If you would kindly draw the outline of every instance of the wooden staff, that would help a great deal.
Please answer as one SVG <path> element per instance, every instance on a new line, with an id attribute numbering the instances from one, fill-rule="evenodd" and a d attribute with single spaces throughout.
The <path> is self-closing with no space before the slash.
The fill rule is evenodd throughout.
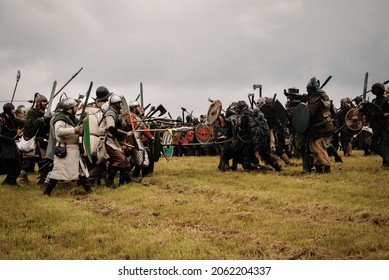
<path id="1" fill-rule="evenodd" d="M 21 74 L 19 70 L 18 70 L 17 74 L 15 87 L 13 93 L 11 101 L 11 103 L 13 103 L 15 94 L 19 80 L 20 80 Z"/>

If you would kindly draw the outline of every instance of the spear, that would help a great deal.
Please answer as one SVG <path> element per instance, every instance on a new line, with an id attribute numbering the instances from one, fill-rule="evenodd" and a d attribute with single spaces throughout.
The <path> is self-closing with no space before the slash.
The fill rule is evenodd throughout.
<path id="1" fill-rule="evenodd" d="M 12 103 L 13 103 L 15 94 L 19 80 L 20 80 L 21 74 L 19 70 L 18 70 L 16 78 L 16 82 L 12 97 L 11 102 Z"/>
<path id="2" fill-rule="evenodd" d="M 53 99 L 62 91 L 65 86 L 79 74 L 83 68 L 82 66 L 79 71 L 74 74 L 59 90 L 54 94 Z"/>

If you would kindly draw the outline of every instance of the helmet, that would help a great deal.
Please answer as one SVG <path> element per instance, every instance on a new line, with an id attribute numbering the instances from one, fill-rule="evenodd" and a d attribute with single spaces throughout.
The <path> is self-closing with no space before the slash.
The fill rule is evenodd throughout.
<path id="1" fill-rule="evenodd" d="M 228 117 L 232 116 L 236 114 L 237 104 L 239 103 L 235 102 L 232 102 L 229 106 L 226 111 L 226 118 L 230 118 Z"/>
<path id="2" fill-rule="evenodd" d="M 319 81 L 315 78 L 317 77 L 312 77 L 314 78 L 311 78 L 306 87 L 308 92 L 311 91 L 315 91 L 320 88 L 319 83 Z"/>
<path id="3" fill-rule="evenodd" d="M 95 102 L 105 101 L 108 100 L 109 96 L 113 95 L 112 94 L 112 92 L 108 92 L 110 91 L 106 88 L 107 87 L 101 86 L 96 89 L 96 97 Z"/>
<path id="4" fill-rule="evenodd" d="M 66 111 L 67 110 L 71 108 L 76 106 L 77 104 L 76 100 L 72 98 L 68 97 L 62 100 L 61 101 L 61 105 L 60 105 L 62 109 Z"/>
<path id="5" fill-rule="evenodd" d="M 236 111 L 239 115 L 244 109 L 248 108 L 248 104 L 246 102 L 241 100 L 242 101 L 238 101 L 236 109 Z"/>
<path id="6" fill-rule="evenodd" d="M 130 101 L 129 104 L 129 109 L 131 110 L 137 107 L 138 106 L 140 106 L 140 103 L 137 101 Z"/>
<path id="7" fill-rule="evenodd" d="M 267 97 L 261 97 L 257 100 L 256 105 L 258 108 L 262 108 L 263 106 L 264 105 L 265 105 L 267 101 Z"/>
<path id="8" fill-rule="evenodd" d="M 11 113 L 11 111 L 15 109 L 14 105 L 11 103 L 7 103 L 3 105 L 3 111 L 6 113 Z"/>
<path id="9" fill-rule="evenodd" d="M 385 86 L 381 83 L 376 83 L 372 85 L 372 93 L 374 94 L 378 93 L 381 94 L 382 92 L 382 95 L 385 91 Z"/>
<path id="10" fill-rule="evenodd" d="M 110 105 L 113 104 L 120 102 L 122 102 L 122 100 L 120 96 L 116 94 L 112 94 L 109 98 L 109 103 Z"/>
<path id="11" fill-rule="evenodd" d="M 35 103 L 35 108 L 40 109 L 41 107 L 41 102 L 46 102 L 48 101 L 46 97 L 45 96 L 38 93 L 37 94 L 36 92 L 34 101 Z"/>
<path id="12" fill-rule="evenodd" d="M 358 96 L 353 99 L 353 101 L 357 104 L 361 103 L 363 100 L 361 96 Z"/>

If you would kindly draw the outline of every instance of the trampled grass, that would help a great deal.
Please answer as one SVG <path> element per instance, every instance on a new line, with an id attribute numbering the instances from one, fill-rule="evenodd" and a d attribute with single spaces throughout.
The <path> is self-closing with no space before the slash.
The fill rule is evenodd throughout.
<path id="1" fill-rule="evenodd" d="M 235 172 L 221 172 L 217 171 L 218 157 L 187 157 L 173 158 L 168 162 L 162 158 L 155 166 L 154 174 L 144 179 L 141 184 L 132 183 L 114 190 L 102 186 L 95 188 L 91 195 L 84 195 L 82 188 L 74 183 L 59 183 L 50 197 L 44 196 L 36 184 L 25 187 L 0 186 L 0 259 L 153 259 L 157 260 L 172 259 L 389 259 L 389 170 L 381 169 L 381 159 L 377 156 L 364 157 L 357 150 L 352 157 L 344 158 L 344 163 L 333 163 L 332 174 L 302 174 L 302 166 L 284 167 L 284 172 L 269 171 L 246 173 L 240 168 Z"/>

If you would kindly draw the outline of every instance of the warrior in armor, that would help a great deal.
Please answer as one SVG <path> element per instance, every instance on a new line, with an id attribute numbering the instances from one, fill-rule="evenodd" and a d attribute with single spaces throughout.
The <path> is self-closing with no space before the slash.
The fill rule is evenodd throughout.
<path id="1" fill-rule="evenodd" d="M 350 130 L 345 127 L 340 131 L 340 136 L 339 136 L 344 156 L 351 156 L 352 154 L 352 146 L 353 134 Z M 340 127 L 344 126 L 345 122 L 345 117 L 348 111 L 352 108 L 354 108 L 354 104 L 353 104 L 351 99 L 349 98 L 342 98 L 340 101 L 340 106 L 341 104 L 340 110 L 337 115 L 338 115 L 338 126 Z"/>
<path id="2" fill-rule="evenodd" d="M 278 113 L 273 110 L 273 103 L 274 99 L 272 98 L 262 97 L 257 101 L 256 106 L 260 111 L 260 112 L 264 117 L 266 119 L 269 130 L 270 136 L 270 145 L 273 153 L 283 160 L 285 164 L 289 166 L 293 164 L 286 153 L 286 146 L 285 141 L 287 137 L 288 133 L 287 132 L 287 128 L 282 125 L 277 118 L 276 114 Z"/>
<path id="3" fill-rule="evenodd" d="M 142 119 L 143 111 L 141 107 L 139 102 L 135 101 L 130 101 L 129 106 L 130 112 L 128 118 L 128 122 L 131 126 L 131 128 L 134 132 L 135 147 L 133 151 L 133 155 L 131 164 L 135 166 L 133 174 L 134 177 L 138 177 L 142 170 L 142 177 L 146 176 L 149 172 L 148 168 L 150 163 L 150 156 L 151 158 L 150 149 L 146 148 L 142 140 L 143 136 L 153 142 L 154 140 L 154 135 L 150 132 L 148 127 L 145 124 Z M 140 129 L 142 131 L 136 131 Z"/>
<path id="4" fill-rule="evenodd" d="M 89 121 L 90 134 L 90 138 L 92 157 L 92 163 L 90 167 L 89 175 L 89 179 L 92 184 L 96 185 L 100 184 L 100 178 L 102 178 L 105 173 L 106 169 L 106 160 L 98 159 L 97 155 L 98 145 L 103 145 L 105 135 L 100 135 L 99 126 L 102 121 L 104 112 L 105 112 L 108 99 L 112 94 L 105 86 L 99 86 L 96 90 L 96 97 L 94 100 L 95 102 L 87 106 L 85 111 L 88 113 Z"/>
<path id="5" fill-rule="evenodd" d="M 50 196 L 58 181 L 63 180 L 70 181 L 79 180 L 86 192 L 89 193 L 92 191 L 90 183 L 87 177 L 86 167 L 81 159 L 79 143 L 79 136 L 82 132 L 82 126 L 77 124 L 77 120 L 75 116 L 77 109 L 77 103 L 75 99 L 71 98 L 66 98 L 61 101 L 61 112 L 54 116 L 52 122 L 53 122 L 56 141 L 56 147 L 61 147 L 62 153 L 57 153 L 54 149 L 54 154 L 53 169 L 48 174 L 44 183 L 45 188 L 44 195 Z"/>
<path id="6" fill-rule="evenodd" d="M 120 171 L 120 178 L 119 185 L 131 182 L 131 178 L 129 172 L 129 162 L 120 144 L 126 137 L 132 135 L 133 133 L 125 130 L 126 128 L 126 123 L 121 117 L 122 101 L 120 96 L 116 94 L 112 94 L 109 98 L 109 106 L 104 115 L 99 127 L 99 135 L 105 135 L 105 147 L 109 156 L 109 162 L 108 175 L 106 181 L 106 187 L 117 188 L 117 186 L 114 181 L 117 172 Z"/>
<path id="7" fill-rule="evenodd" d="M 314 76 L 307 84 L 307 94 L 301 101 L 306 102 L 309 110 L 310 118 L 309 126 L 304 135 L 305 142 L 303 154 L 303 167 L 306 172 L 312 170 L 312 164 L 315 168 L 317 173 L 331 173 L 331 162 L 327 150 L 329 138 L 334 129 L 333 119 L 331 118 L 336 114 L 332 103 L 327 94 L 319 87 L 319 83 Z"/>
<path id="8" fill-rule="evenodd" d="M 372 92 L 376 97 L 371 102 L 375 104 L 381 109 L 384 114 L 384 126 L 381 128 L 373 128 L 373 134 L 371 138 L 371 146 L 372 150 L 383 158 L 383 167 L 389 167 L 389 96 L 384 95 L 385 91 L 385 86 L 381 83 L 376 83 L 372 85 Z"/>
<path id="9" fill-rule="evenodd" d="M 258 108 L 253 112 L 244 101 L 238 101 L 237 112 L 239 113 L 238 128 L 238 135 L 239 143 L 243 146 L 242 153 L 242 164 L 245 171 L 257 169 L 259 162 L 255 152 L 258 152 L 262 159 L 272 166 L 277 171 L 281 171 L 282 169 L 275 158 L 271 153 L 270 148 L 270 136 L 268 127 L 264 126 L 264 122 L 265 118 Z"/>
<path id="10" fill-rule="evenodd" d="M 235 150 L 237 147 L 237 132 L 236 128 L 238 116 L 236 109 L 238 103 L 233 101 L 227 109 L 225 116 L 221 115 L 218 118 L 218 120 L 222 129 L 223 133 L 222 139 L 229 139 L 230 141 L 224 142 L 221 146 L 221 151 L 219 164 L 218 169 L 221 171 L 231 170 L 236 171 L 238 162 L 237 154 L 238 154 Z M 232 158 L 232 165 L 228 164 Z"/>
<path id="11" fill-rule="evenodd" d="M 34 102 L 35 106 L 33 108 L 29 109 L 25 117 L 24 130 L 23 136 L 27 141 L 35 136 L 36 146 L 34 157 L 30 157 L 25 154 L 23 155 L 22 170 L 17 182 L 22 185 L 28 182 L 27 175 L 27 171 L 34 171 L 35 162 L 38 161 L 39 175 L 38 184 L 43 186 L 46 176 L 50 170 L 50 166 L 46 158 L 46 151 L 48 143 L 50 124 L 50 116 L 45 117 L 45 113 L 48 103 L 47 97 L 36 92 Z"/>
<path id="12" fill-rule="evenodd" d="M 18 136 L 18 130 L 21 129 L 21 124 L 17 120 L 14 115 L 15 111 L 14 105 L 10 103 L 6 103 L 3 107 L 3 111 L 0 115 L 0 163 L 4 171 L 7 175 L 5 179 L 2 184 L 16 185 L 16 179 L 20 172 L 20 164 L 19 159 L 20 155 L 18 150 L 16 146 L 15 140 Z"/>
<path id="13" fill-rule="evenodd" d="M 285 106 L 288 116 L 288 122 L 287 126 L 289 130 L 290 148 L 290 156 L 298 157 L 300 156 L 298 147 L 299 148 L 300 147 L 302 138 L 302 134 L 295 131 L 292 124 L 292 118 L 293 112 L 296 106 L 300 103 L 303 96 L 303 95 L 299 93 L 299 89 L 295 88 L 289 88 L 288 91 L 284 90 L 284 94 L 287 98 L 287 102 L 286 102 Z"/>

